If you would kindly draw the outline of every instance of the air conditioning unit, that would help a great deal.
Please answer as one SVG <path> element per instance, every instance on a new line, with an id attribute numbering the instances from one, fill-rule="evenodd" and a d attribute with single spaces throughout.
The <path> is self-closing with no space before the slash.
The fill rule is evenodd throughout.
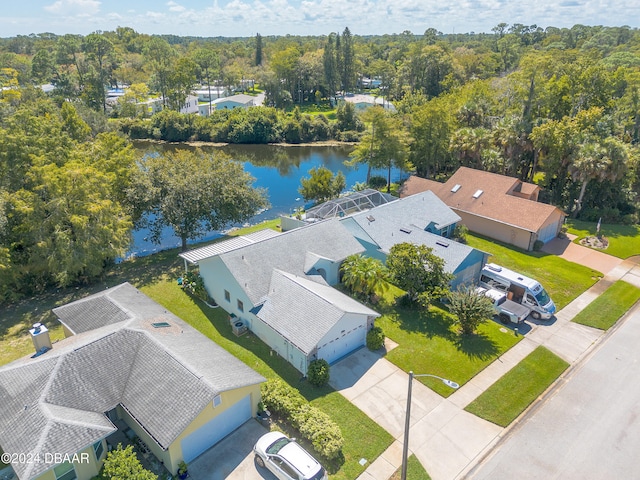
<path id="1" fill-rule="evenodd" d="M 232 329 L 233 333 L 237 336 L 240 336 L 247 332 L 247 328 L 246 324 L 242 321 L 238 320 L 232 324 Z"/>

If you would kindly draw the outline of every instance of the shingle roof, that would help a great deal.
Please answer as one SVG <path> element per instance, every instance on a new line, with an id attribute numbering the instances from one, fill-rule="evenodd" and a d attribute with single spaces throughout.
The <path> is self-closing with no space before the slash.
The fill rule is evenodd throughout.
<path id="1" fill-rule="evenodd" d="M 543 227 L 549 216 L 560 211 L 557 207 L 508 194 L 521 182 L 521 193 L 531 193 L 538 187 L 531 184 L 523 183 L 514 178 L 464 167 L 460 167 L 445 184 L 412 176 L 405 184 L 401 195 L 410 199 L 410 195 L 427 190 L 431 190 L 447 205 L 453 209 L 462 212 L 468 212 L 475 215 L 491 219 L 529 231 L 536 232 Z M 476 199 L 473 195 L 479 190 L 483 191 Z M 453 191 L 456 184 L 461 187 Z"/>
<path id="2" fill-rule="evenodd" d="M 261 319 L 307 355 L 315 349 L 318 343 L 341 318 L 347 313 L 357 313 L 365 315 L 379 317 L 378 313 L 361 304 L 330 286 L 320 284 L 302 277 L 290 274 L 276 269 L 273 273 L 269 287 L 269 294 L 257 313 L 257 317 Z"/>
<path id="3" fill-rule="evenodd" d="M 433 249 L 433 253 L 445 261 L 445 271 L 453 274 L 475 249 L 468 246 L 426 231 L 415 225 L 399 223 L 390 215 L 378 215 L 373 212 L 374 221 L 369 221 L 366 215 L 357 215 L 341 220 L 346 224 L 351 224 L 350 228 L 361 229 L 383 253 L 388 254 L 391 248 L 398 243 L 408 242 L 418 245 L 424 245 Z"/>
<path id="4" fill-rule="evenodd" d="M 74 334 L 85 332 L 91 330 L 110 324 L 118 323 L 129 318 L 126 312 L 116 305 L 108 298 L 108 297 L 102 296 L 97 297 L 92 297 L 59 307 L 52 310 L 61 322 Z"/>
<path id="5" fill-rule="evenodd" d="M 220 255 L 221 259 L 255 306 L 267 293 L 273 270 L 277 269 L 300 276 L 306 276 L 321 281 L 322 277 L 304 269 L 310 254 L 340 262 L 350 255 L 363 252 L 364 248 L 360 244 L 337 219 L 330 219 L 286 232 L 276 237 L 252 244 Z"/>
<path id="6" fill-rule="evenodd" d="M 103 414 L 120 404 L 142 425 L 161 447 L 167 448 L 218 393 L 262 382 L 264 378 L 220 347 L 130 285 L 124 284 L 70 305 L 84 308 L 89 319 L 99 318 L 98 312 L 104 312 L 105 299 L 127 312 L 128 320 L 116 324 L 103 316 L 105 325 L 58 342 L 51 351 L 35 359 L 25 358 L 0 368 L 0 445 L 7 452 L 56 452 L 72 454 L 107 436 L 116 429 Z M 14 469 L 20 478 L 32 478 L 50 468 L 50 464 L 14 464 Z M 168 328 L 153 328 L 152 323 L 160 321 L 170 323 Z M 82 316 L 72 308 L 63 311 L 73 311 L 78 318 Z"/>

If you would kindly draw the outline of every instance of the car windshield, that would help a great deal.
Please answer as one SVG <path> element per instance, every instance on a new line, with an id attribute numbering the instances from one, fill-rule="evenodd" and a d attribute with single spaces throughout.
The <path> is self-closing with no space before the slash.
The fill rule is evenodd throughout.
<path id="1" fill-rule="evenodd" d="M 311 480 L 322 480 L 325 476 L 325 472 L 324 468 L 320 468 L 320 469 L 314 476 L 309 479 Z"/>
<path id="2" fill-rule="evenodd" d="M 545 289 L 543 288 L 539 293 L 535 295 L 536 298 L 540 306 L 544 306 L 548 304 L 550 302 L 550 298 Z"/>
<path id="3" fill-rule="evenodd" d="M 289 439 L 284 437 L 280 438 L 270 445 L 266 450 L 267 453 L 272 454 L 276 454 L 285 446 L 289 443 Z"/>

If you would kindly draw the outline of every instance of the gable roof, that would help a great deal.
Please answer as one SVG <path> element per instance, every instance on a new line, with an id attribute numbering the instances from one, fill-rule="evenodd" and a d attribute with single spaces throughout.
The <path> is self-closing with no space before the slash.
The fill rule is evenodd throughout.
<path id="1" fill-rule="evenodd" d="M 321 282 L 325 281 L 308 268 L 311 253 L 316 258 L 325 258 L 333 262 L 340 262 L 350 255 L 363 252 L 364 248 L 360 244 L 337 219 L 330 219 L 301 227 L 282 234 L 223 254 L 219 256 L 254 305 L 258 304 L 268 293 L 273 270 L 277 269 Z"/>
<path id="2" fill-rule="evenodd" d="M 56 452 L 73 454 L 107 436 L 116 430 L 104 413 L 121 404 L 162 448 L 166 449 L 219 393 L 229 390 L 261 383 L 265 378 L 130 285 L 126 283 L 69 305 L 83 309 L 94 327 L 107 300 L 128 314 L 125 320 L 115 323 L 104 316 L 104 325 L 56 343 L 52 350 L 37 358 L 23 358 L 0 368 L 0 444 L 6 452 Z M 13 464 L 19 478 L 32 478 L 51 468 L 50 464 Z M 168 322 L 169 328 L 153 328 L 154 322 Z M 82 330 L 81 314 L 71 307 L 78 324 Z"/>
<path id="3" fill-rule="evenodd" d="M 353 313 L 378 317 L 378 313 L 347 296 L 330 286 L 324 285 L 274 268 L 269 287 L 269 294 L 259 308 L 255 309 L 257 317 L 270 326 L 307 355 L 315 349 L 320 341 L 338 322 L 347 313 Z"/>
<path id="4" fill-rule="evenodd" d="M 455 210 L 491 219 L 532 232 L 536 232 L 543 226 L 550 216 L 558 212 L 564 214 L 561 210 L 554 206 L 512 195 L 513 191 L 519 189 L 522 194 L 531 194 L 538 188 L 536 185 L 525 183 L 515 178 L 461 166 L 447 182 L 441 183 L 413 176 L 404 185 L 402 196 L 406 197 L 427 190 L 431 190 L 447 205 Z"/>

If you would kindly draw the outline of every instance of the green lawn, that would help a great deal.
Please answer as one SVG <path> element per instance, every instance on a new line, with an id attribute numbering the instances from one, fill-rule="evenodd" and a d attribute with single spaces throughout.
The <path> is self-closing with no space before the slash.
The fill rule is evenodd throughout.
<path id="1" fill-rule="evenodd" d="M 220 308 L 212 309 L 194 300 L 183 292 L 174 279 L 164 279 L 141 287 L 142 291 L 238 358 L 267 378 L 280 377 L 296 388 L 313 404 L 327 413 L 340 426 L 345 439 L 345 445 L 343 449 L 344 458 L 333 464 L 324 463 L 334 479 L 354 479 L 365 469 L 358 463 L 361 457 L 373 462 L 393 441 L 393 437 L 331 387 L 317 388 L 301 380 L 301 375 L 283 358 L 271 355 L 271 349 L 259 339 L 250 333 L 238 338 L 232 334 L 227 313 Z"/>
<path id="2" fill-rule="evenodd" d="M 463 385 L 497 358 L 521 340 L 522 336 L 516 337 L 512 331 L 493 321 L 489 321 L 481 325 L 476 335 L 460 336 L 452 324 L 453 317 L 446 311 L 436 306 L 431 306 L 428 312 L 418 309 L 396 307 L 393 303 L 393 296 L 400 294 L 399 290 L 392 287 L 380 304 L 373 307 L 383 314 L 375 323 L 383 329 L 386 336 L 400 345 L 386 355 L 387 359 L 406 372 L 427 373 L 444 377 Z M 425 377 L 416 378 L 441 395 L 446 397 L 453 393 L 452 389 L 436 379 Z"/>
<path id="3" fill-rule="evenodd" d="M 585 325 L 604 330 L 608 329 L 640 299 L 640 289 L 624 281 L 617 281 L 576 316 L 572 321 Z"/>
<path id="4" fill-rule="evenodd" d="M 492 254 L 488 262 L 496 263 L 535 279 L 543 285 L 556 305 L 557 309 L 561 309 L 586 290 L 602 277 L 602 273 L 565 260 L 559 257 L 541 252 L 529 252 L 475 235 L 467 234 L 468 245 Z"/>
<path id="5" fill-rule="evenodd" d="M 601 224 L 600 234 L 607 238 L 609 242 L 608 248 L 602 251 L 610 255 L 625 259 L 631 256 L 640 255 L 640 226 L 636 225 L 627 225 Z M 596 222 L 588 222 L 577 220 L 567 220 L 568 232 L 577 236 L 576 242 L 585 237 L 596 235 Z"/>
<path id="6" fill-rule="evenodd" d="M 413 454 L 408 457 L 407 462 L 407 479 L 414 480 L 431 480 L 431 478 L 417 458 Z M 401 468 L 399 468 L 390 478 L 389 480 L 401 480 Z"/>
<path id="7" fill-rule="evenodd" d="M 466 407 L 465 410 L 498 425 L 505 427 L 513 421 L 565 371 L 569 364 L 545 348 L 541 346 L 537 348 Z"/>

